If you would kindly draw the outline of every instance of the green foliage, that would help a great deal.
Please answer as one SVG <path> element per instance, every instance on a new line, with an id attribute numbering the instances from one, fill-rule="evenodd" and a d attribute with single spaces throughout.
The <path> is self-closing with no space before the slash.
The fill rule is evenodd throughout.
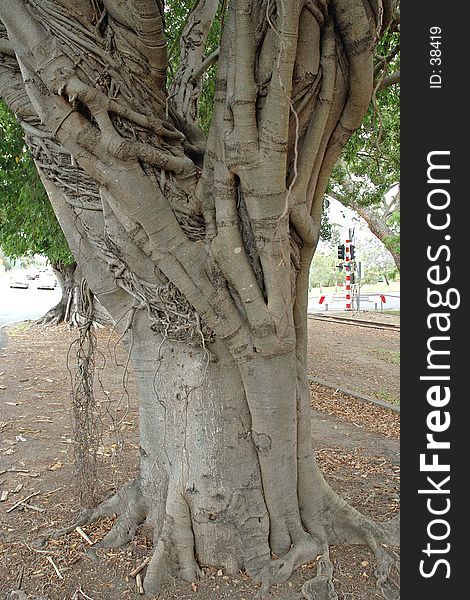
<path id="1" fill-rule="evenodd" d="M 395 83 L 377 92 L 359 129 L 354 133 L 343 151 L 342 160 L 336 166 L 329 184 L 328 193 L 339 200 L 345 199 L 348 206 L 379 207 L 386 195 L 400 181 L 400 85 Z M 376 57 L 377 72 L 376 85 L 385 77 L 400 70 L 400 55 L 399 48 L 400 36 L 398 25 L 394 30 L 387 32 L 380 42 Z M 399 235 L 400 229 L 399 206 L 383 221 L 396 234 L 387 241 L 387 247 L 399 250 Z M 349 181 L 353 181 L 352 189 L 345 189 L 343 183 L 346 170 L 349 175 Z"/>
<path id="2" fill-rule="evenodd" d="M 345 283 L 345 271 L 340 271 L 336 266 L 338 263 L 336 246 L 334 249 L 329 248 L 324 252 L 317 251 L 314 255 L 310 269 L 309 289 L 316 287 L 329 286 L 333 286 L 337 283 Z"/>
<path id="3" fill-rule="evenodd" d="M 369 185 L 358 185 L 356 189 L 357 193 L 356 201 L 365 205 L 378 204 L 386 192 L 399 181 L 400 173 L 400 106 L 399 85 L 392 85 L 382 90 L 377 92 L 374 100 L 370 105 L 367 113 L 361 125 L 352 136 L 345 148 L 343 155 L 349 171 L 357 177 L 363 177 Z M 390 57 L 399 47 L 399 31 L 389 32 L 381 39 L 377 53 L 377 61 Z M 400 56 L 399 51 L 387 64 L 387 68 L 382 68 L 378 77 L 377 82 L 389 74 L 400 70 Z"/>
<path id="4" fill-rule="evenodd" d="M 374 284 L 378 282 L 385 276 L 388 280 L 392 281 L 396 280 L 399 274 L 398 270 L 394 262 L 389 253 L 385 251 L 384 246 L 375 240 L 368 242 L 362 242 L 361 245 L 360 255 L 362 264 L 362 284 Z"/>
<path id="5" fill-rule="evenodd" d="M 74 261 L 41 182 L 31 156 L 25 145 L 21 128 L 4 104 L 0 102 L 0 244 L 5 255 L 14 258 L 39 254 L 46 256 L 51 264 L 70 264 Z"/>

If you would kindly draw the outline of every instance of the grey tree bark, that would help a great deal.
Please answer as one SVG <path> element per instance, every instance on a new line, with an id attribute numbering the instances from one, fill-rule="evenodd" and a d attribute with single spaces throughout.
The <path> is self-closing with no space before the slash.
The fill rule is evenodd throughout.
<path id="1" fill-rule="evenodd" d="M 373 92 L 373 46 L 391 18 L 393 3 L 387 0 L 233 0 L 228 6 L 220 49 L 212 125 L 207 140 L 197 126 L 198 79 L 209 59 L 200 51 L 215 13 L 215 2 L 200 0 L 189 17 L 182 44 L 181 68 L 168 96 L 165 81 L 167 64 L 163 6 L 161 0 L 18 0 L 0 0 L 0 93 L 18 117 L 69 245 L 92 291 L 126 337 L 139 388 L 141 456 L 139 475 L 111 498 L 81 516 L 81 524 L 114 512 L 119 518 L 101 545 L 126 544 L 143 521 L 154 529 L 154 552 L 143 583 L 148 594 L 157 594 L 170 573 L 192 581 L 200 574 L 199 564 L 223 565 L 229 573 L 244 568 L 260 585 L 260 597 L 275 583 L 286 580 L 295 568 L 321 554 L 318 576 L 303 587 L 308 599 L 335 598 L 328 544 L 368 542 L 376 554 L 378 583 L 386 597 L 398 596 L 387 577 L 391 562 L 382 545 L 397 543 L 397 523 L 373 523 L 346 504 L 328 485 L 315 464 L 311 440 L 306 355 L 306 314 L 309 265 L 317 244 L 322 201 L 331 170 L 350 134 L 360 124 Z"/>

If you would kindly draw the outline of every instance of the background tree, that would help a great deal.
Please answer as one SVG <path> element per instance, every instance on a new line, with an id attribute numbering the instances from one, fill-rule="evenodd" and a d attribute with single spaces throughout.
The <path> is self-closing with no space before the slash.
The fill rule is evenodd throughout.
<path id="1" fill-rule="evenodd" d="M 310 289 L 314 287 L 319 287 L 321 292 L 322 286 L 334 286 L 338 283 L 344 284 L 345 280 L 345 270 L 340 271 L 337 267 L 338 263 L 337 252 L 337 246 L 331 247 L 327 246 L 323 252 L 316 252 L 311 263 L 310 276 L 310 281 L 309 285 Z"/>
<path id="2" fill-rule="evenodd" d="M 5 254 L 11 258 L 31 257 L 36 254 L 45 255 L 58 278 L 62 291 L 62 297 L 59 303 L 40 319 L 39 323 L 59 322 L 65 318 L 67 307 L 72 308 L 77 305 L 76 299 L 69 303 L 76 286 L 75 274 L 76 263 L 69 249 L 64 235 L 59 225 L 24 140 L 23 131 L 3 102 L 0 102 L 0 243 Z"/>
<path id="3" fill-rule="evenodd" d="M 168 55 L 163 21 L 172 19 L 160 0 L 22 0 L 15 2 L 0 0 L 0 17 L 5 29 L 0 35 L 0 93 L 20 121 L 59 222 L 94 295 L 107 308 L 128 344 L 140 395 L 140 471 L 136 478 L 99 506 L 82 514 L 79 524 L 116 512 L 119 519 L 100 545 L 123 545 L 143 521 L 154 530 L 154 552 L 145 576 L 146 593 L 156 594 L 170 572 L 194 582 L 202 564 L 223 566 L 230 574 L 242 568 L 261 584 L 260 596 L 274 583 L 287 579 L 294 568 L 321 554 L 317 577 L 302 587 L 305 598 L 334 598 L 329 543 L 368 543 L 376 553 L 378 584 L 388 598 L 397 595 L 388 577 L 391 561 L 382 544 L 397 543 L 397 522 L 376 523 L 353 509 L 330 488 L 318 469 L 312 451 L 306 356 L 307 334 L 306 318 L 309 266 L 318 241 L 325 190 L 334 165 L 350 135 L 361 123 L 373 93 L 374 46 L 392 18 L 392 2 L 353 0 L 232 0 L 222 12 L 214 0 L 200 0 L 191 9 L 180 34 L 180 64 L 167 90 Z M 205 50 L 214 19 L 224 13 L 212 115 L 207 137 L 197 123 L 198 80 L 210 60 Z"/>

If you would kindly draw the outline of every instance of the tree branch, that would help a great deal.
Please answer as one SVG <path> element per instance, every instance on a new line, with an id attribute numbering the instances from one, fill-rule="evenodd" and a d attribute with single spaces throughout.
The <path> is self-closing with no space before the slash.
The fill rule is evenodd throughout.
<path id="1" fill-rule="evenodd" d="M 218 47 L 210 54 L 206 57 L 199 68 L 193 74 L 193 78 L 195 81 L 199 80 L 206 71 L 217 61 L 220 54 L 220 47 Z"/>
<path id="2" fill-rule="evenodd" d="M 169 94 L 179 115 L 189 124 L 195 126 L 197 122 L 198 110 L 198 101 L 201 90 L 200 79 L 204 72 L 218 56 L 213 52 L 209 57 L 205 58 L 205 47 L 212 24 L 216 16 L 218 5 L 218 0 L 199 0 L 189 15 L 180 39 L 180 63 L 169 90 Z"/>
<path id="3" fill-rule="evenodd" d="M 0 37 L 0 54 L 9 55 L 7 56 L 15 57 L 15 53 L 13 48 L 10 43 L 6 38 Z"/>
<path id="4" fill-rule="evenodd" d="M 400 82 L 400 71 L 397 71 L 386 76 L 381 80 L 376 89 L 376 91 L 381 91 L 385 89 L 390 86 L 394 85 Z"/>

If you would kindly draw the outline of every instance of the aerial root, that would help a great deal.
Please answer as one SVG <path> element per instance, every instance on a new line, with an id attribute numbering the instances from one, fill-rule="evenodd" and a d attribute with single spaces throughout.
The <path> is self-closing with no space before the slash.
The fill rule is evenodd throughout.
<path id="1" fill-rule="evenodd" d="M 278 584 L 287 581 L 295 569 L 304 564 L 312 560 L 318 555 L 319 545 L 309 534 L 305 534 L 302 538 L 295 541 L 289 551 L 283 556 L 277 559 L 270 561 L 255 579 L 255 582 L 261 582 L 261 586 L 255 598 L 260 599 L 265 597 L 272 585 Z"/>
<path id="2" fill-rule="evenodd" d="M 34 326 L 41 327 L 56 326 L 64 320 L 64 311 L 61 305 L 58 304 L 41 317 L 34 322 Z"/>
<path id="3" fill-rule="evenodd" d="M 328 546 L 332 544 L 367 544 L 373 552 L 377 561 L 377 565 L 374 573 L 377 579 L 377 586 L 385 600 L 399 600 L 399 583 L 393 579 L 394 570 L 399 573 L 398 561 L 396 557 L 392 557 L 387 548 L 399 545 L 399 515 L 385 522 L 376 522 L 359 512 L 341 499 L 336 498 L 336 502 L 327 502 L 327 509 L 319 513 L 316 518 L 311 516 L 305 522 L 307 528 L 313 539 L 319 540 L 321 547 L 321 556 L 318 566 L 317 576 L 303 585 L 302 592 L 303 596 L 309 600 L 338 600 L 333 584 L 333 565 L 330 560 Z"/>
<path id="4" fill-rule="evenodd" d="M 334 524 L 333 531 L 339 532 L 343 542 L 366 543 L 372 550 L 377 561 L 377 566 L 374 573 L 377 579 L 376 584 L 385 600 L 398 600 L 400 596 L 399 583 L 392 578 L 392 567 L 395 566 L 398 572 L 398 561 L 385 550 L 389 546 L 399 546 L 399 529 L 400 519 L 399 514 L 385 523 L 375 522 L 359 513 L 344 503 L 343 507 L 338 516 L 338 522 Z"/>
<path id="5" fill-rule="evenodd" d="M 165 544 L 163 540 L 159 540 L 156 545 L 154 552 L 146 571 L 144 582 L 144 589 L 147 594 L 159 595 L 168 578 L 174 575 L 174 569 L 172 568 L 170 555 L 166 548 Z"/>
<path id="6" fill-rule="evenodd" d="M 145 593 L 153 597 L 160 594 L 168 580 L 177 577 L 189 582 L 195 582 L 202 578 L 203 574 L 202 570 L 198 566 L 194 557 L 190 557 L 182 556 L 172 541 L 160 538 L 156 544 L 154 552 L 146 572 L 144 580 L 144 587 Z"/>

